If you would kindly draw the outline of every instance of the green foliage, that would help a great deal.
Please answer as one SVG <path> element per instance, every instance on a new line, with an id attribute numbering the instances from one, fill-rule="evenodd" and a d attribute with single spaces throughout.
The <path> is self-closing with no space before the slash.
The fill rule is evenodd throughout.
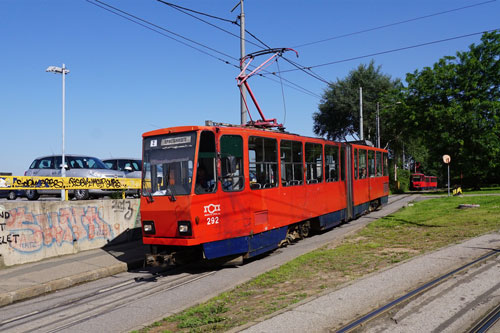
<path id="1" fill-rule="evenodd" d="M 392 193 L 403 193 L 409 191 L 410 179 L 410 171 L 408 170 L 398 168 L 397 171 L 397 180 L 394 180 L 394 177 L 389 177 L 390 183 L 390 189 Z"/>
<path id="2" fill-rule="evenodd" d="M 405 113 L 406 120 L 402 125 L 409 140 L 420 140 L 420 146 L 428 147 L 428 153 L 421 158 L 428 169 L 441 172 L 442 176 L 446 174 L 446 166 L 442 164 L 441 156 L 448 153 L 452 158 L 451 170 L 454 183 L 477 186 L 482 183 L 497 183 L 500 178 L 500 32 L 484 33 L 479 45 L 472 44 L 466 52 L 457 52 L 456 56 L 446 56 L 432 66 L 407 75 L 406 79 L 408 83 Z"/>
<path id="3" fill-rule="evenodd" d="M 391 80 L 390 76 L 381 73 L 380 66 L 376 68 L 372 60 L 369 65 L 361 65 L 356 69 L 351 71 L 347 77 L 343 80 L 337 79 L 337 82 L 331 83 L 325 92 L 319 106 L 319 112 L 314 113 L 313 117 L 314 121 L 314 132 L 319 135 L 332 139 L 344 139 L 349 135 L 356 135 L 360 132 L 359 123 L 359 87 L 363 87 L 363 108 L 364 128 L 365 138 L 374 142 L 376 141 L 376 103 L 382 101 L 382 96 L 393 90 L 400 90 L 400 80 Z"/>
<path id="4" fill-rule="evenodd" d="M 165 320 L 172 322 L 178 322 L 177 328 L 195 328 L 200 327 L 206 325 L 214 324 L 225 321 L 227 319 L 219 315 L 224 313 L 228 310 L 224 301 L 218 300 L 214 300 L 201 305 L 199 305 L 189 309 L 181 314 L 169 317 Z"/>

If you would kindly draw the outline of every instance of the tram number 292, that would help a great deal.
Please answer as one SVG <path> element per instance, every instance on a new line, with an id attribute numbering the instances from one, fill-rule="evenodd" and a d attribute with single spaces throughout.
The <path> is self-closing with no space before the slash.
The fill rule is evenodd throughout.
<path id="1" fill-rule="evenodd" d="M 219 217 L 217 216 L 213 217 L 207 217 L 207 225 L 210 225 L 219 224 Z"/>

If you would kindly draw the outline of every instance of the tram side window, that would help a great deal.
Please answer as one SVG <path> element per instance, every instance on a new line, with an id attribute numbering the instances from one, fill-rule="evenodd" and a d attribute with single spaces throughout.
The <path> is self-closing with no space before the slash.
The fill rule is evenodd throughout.
<path id="1" fill-rule="evenodd" d="M 378 177 L 382 176 L 382 152 L 376 152 L 376 176 Z"/>
<path id="2" fill-rule="evenodd" d="M 341 172 L 341 181 L 345 181 L 345 171 L 346 167 L 345 160 L 346 162 L 345 155 L 345 148 L 343 147 L 341 147 L 341 162 L 340 166 Z"/>
<path id="3" fill-rule="evenodd" d="M 302 152 L 302 143 L 297 141 L 281 140 L 280 145 L 281 167 L 281 178 L 282 186 L 286 186 L 301 185 L 303 182 L 303 175 Z"/>
<path id="4" fill-rule="evenodd" d="M 368 161 L 369 177 L 375 177 L 375 152 L 372 150 L 368 150 Z"/>
<path id="5" fill-rule="evenodd" d="M 243 162 L 243 140 L 241 136 L 237 135 L 223 135 L 220 140 L 221 161 L 222 187 L 223 191 L 229 192 L 232 191 L 239 191 L 243 189 L 244 185 Z"/>
<path id="6" fill-rule="evenodd" d="M 305 152 L 306 168 L 307 172 L 306 179 L 308 184 L 318 183 L 322 182 L 323 177 L 322 172 L 323 168 L 323 164 L 322 151 L 323 149 L 321 144 L 309 143 L 305 143 Z"/>
<path id="7" fill-rule="evenodd" d="M 358 167 L 359 169 L 358 160 L 358 149 L 354 149 L 354 177 L 357 181 L 358 177 Z"/>
<path id="8" fill-rule="evenodd" d="M 363 179 L 367 178 L 367 163 L 366 156 L 367 158 L 366 150 L 364 149 L 359 149 L 359 179 Z"/>
<path id="9" fill-rule="evenodd" d="M 196 173 L 196 178 L 195 193 L 198 194 L 212 193 L 216 191 L 217 187 L 216 176 L 216 153 L 215 136 L 213 132 L 209 131 L 203 131 L 201 134 L 199 147 L 197 168 Z"/>
<path id="10" fill-rule="evenodd" d="M 383 175 L 385 176 L 389 176 L 389 168 L 388 157 L 387 153 L 383 153 Z"/>
<path id="11" fill-rule="evenodd" d="M 325 145 L 325 174 L 326 182 L 335 182 L 339 180 L 338 173 L 339 175 L 338 158 L 339 147 L 330 145 Z"/>
<path id="12" fill-rule="evenodd" d="M 260 137 L 249 137 L 249 165 L 250 189 L 260 189 L 276 187 L 278 183 L 278 176 L 277 169 L 278 165 L 277 150 L 277 142 L 275 139 Z"/>

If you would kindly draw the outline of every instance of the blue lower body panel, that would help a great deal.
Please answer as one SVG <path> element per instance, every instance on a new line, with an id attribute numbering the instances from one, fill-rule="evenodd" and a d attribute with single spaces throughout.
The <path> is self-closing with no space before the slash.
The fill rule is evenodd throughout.
<path id="1" fill-rule="evenodd" d="M 354 217 L 357 217 L 361 215 L 369 210 L 370 203 L 368 202 L 361 204 L 354 207 Z"/>
<path id="2" fill-rule="evenodd" d="M 385 196 L 380 198 L 382 206 L 383 205 L 384 205 L 388 203 L 388 196 Z"/>
<path id="3" fill-rule="evenodd" d="M 346 209 L 343 209 L 338 211 L 319 216 L 319 221 L 321 230 L 325 230 L 331 228 L 332 228 L 342 223 L 342 222 L 345 218 L 346 214 Z"/>
<path id="4" fill-rule="evenodd" d="M 280 241 L 285 239 L 288 227 L 284 227 L 278 228 L 250 236 L 246 236 L 206 243 L 203 244 L 203 248 L 206 259 L 213 259 L 226 256 L 240 254 L 246 254 L 251 257 L 270 251 L 277 248 Z"/>

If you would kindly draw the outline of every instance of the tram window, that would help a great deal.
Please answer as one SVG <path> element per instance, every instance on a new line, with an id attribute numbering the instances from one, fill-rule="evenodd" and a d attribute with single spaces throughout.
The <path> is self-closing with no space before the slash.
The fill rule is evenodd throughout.
<path id="1" fill-rule="evenodd" d="M 375 152 L 371 150 L 368 150 L 368 164 L 369 174 L 368 172 L 369 177 L 375 177 Z"/>
<path id="2" fill-rule="evenodd" d="M 199 147 L 196 180 L 195 193 L 198 194 L 212 193 L 216 191 L 217 187 L 216 176 L 216 155 L 215 136 L 213 132 L 209 131 L 203 131 L 201 134 Z"/>
<path id="3" fill-rule="evenodd" d="M 366 151 L 365 149 L 359 149 L 359 179 L 363 179 L 367 178 L 367 164 L 366 155 L 367 157 Z"/>
<path id="4" fill-rule="evenodd" d="M 383 153 L 383 175 L 385 176 L 389 176 L 389 168 L 388 157 L 387 153 Z"/>
<path id="5" fill-rule="evenodd" d="M 302 152 L 302 143 L 297 141 L 281 140 L 280 144 L 281 166 L 281 180 L 282 186 L 286 186 L 301 185 L 303 182 L 303 175 Z"/>
<path id="6" fill-rule="evenodd" d="M 174 200 L 177 195 L 189 195 L 193 188 L 193 176 L 195 172 L 194 168 L 195 144 L 197 141 L 197 132 L 186 132 L 182 133 L 174 133 L 144 138 L 143 154 L 144 168 L 142 182 L 142 189 L 143 195 L 150 196 L 171 196 Z"/>
<path id="7" fill-rule="evenodd" d="M 248 145 L 249 153 L 249 165 L 250 189 L 262 189 L 276 187 L 278 183 L 278 176 L 277 169 L 278 165 L 277 150 L 277 142 L 275 139 L 260 137 L 250 137 Z"/>
<path id="8" fill-rule="evenodd" d="M 221 162 L 221 173 L 222 177 L 221 182 L 223 191 L 229 192 L 242 190 L 244 186 L 243 161 L 243 140 L 241 136 L 237 135 L 223 135 L 220 140 Z"/>
<path id="9" fill-rule="evenodd" d="M 305 147 L 306 173 L 306 179 L 308 184 L 318 183 L 322 182 L 323 178 L 322 172 L 323 168 L 323 164 L 322 151 L 323 149 L 321 144 L 310 143 L 306 143 Z"/>
<path id="10" fill-rule="evenodd" d="M 325 145 L 325 174 L 326 182 L 335 182 L 339 180 L 338 173 L 339 175 L 338 159 L 339 147 L 330 145 Z"/>
<path id="11" fill-rule="evenodd" d="M 354 177 L 357 181 L 358 177 L 358 149 L 354 149 Z"/>
<path id="12" fill-rule="evenodd" d="M 378 177 L 382 176 L 382 152 L 376 152 L 376 176 Z"/>
<path id="13" fill-rule="evenodd" d="M 345 148 L 343 147 L 341 147 L 341 162 L 340 166 L 341 172 L 341 181 L 344 181 L 345 179 L 345 171 L 346 167 L 345 160 Z"/>

